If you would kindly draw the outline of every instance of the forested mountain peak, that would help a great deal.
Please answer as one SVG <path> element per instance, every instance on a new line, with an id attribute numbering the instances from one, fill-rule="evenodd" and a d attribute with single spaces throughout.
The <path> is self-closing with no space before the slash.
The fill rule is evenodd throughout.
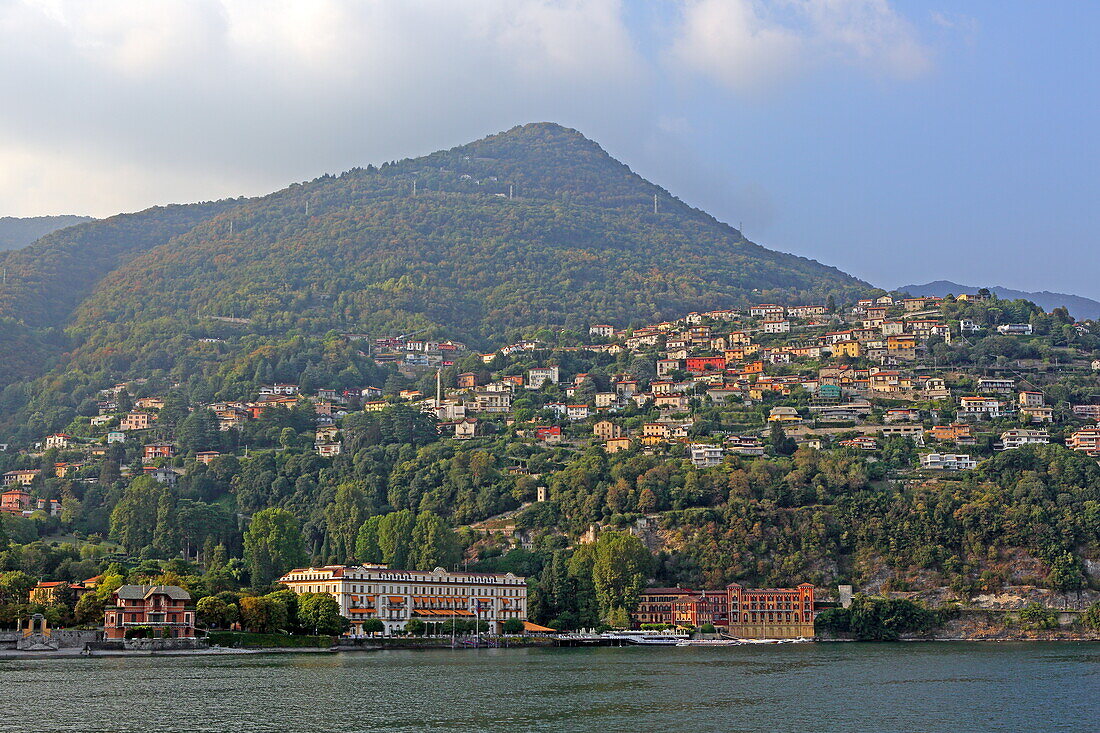
<path id="1" fill-rule="evenodd" d="M 824 302 L 830 293 L 842 298 L 865 290 L 867 285 L 834 268 L 800 257 L 768 250 L 636 174 L 582 134 L 554 123 L 522 125 L 465 145 L 420 157 L 358 168 L 293 185 L 263 197 L 156 208 L 72 227 L 3 257 L 10 279 L 0 292 L 0 325 L 28 346 L 0 356 L 10 366 L 0 384 L 50 373 L 52 379 L 94 374 L 96 383 L 164 374 L 186 382 L 201 374 L 216 382 L 232 381 L 245 391 L 270 350 L 313 353 L 332 331 L 365 333 L 375 338 L 416 331 L 426 338 L 454 338 L 481 349 L 548 328 L 586 329 L 593 322 L 630 326 L 674 317 L 688 311 L 740 306 L 753 302 Z M 32 328 L 64 327 L 64 336 L 36 342 Z"/>

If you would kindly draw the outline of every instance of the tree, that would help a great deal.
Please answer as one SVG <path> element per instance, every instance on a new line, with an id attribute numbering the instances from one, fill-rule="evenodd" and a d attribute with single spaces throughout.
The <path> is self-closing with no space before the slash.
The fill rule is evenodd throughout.
<path id="1" fill-rule="evenodd" d="M 446 567 L 457 562 L 459 554 L 458 542 L 453 532 L 444 523 L 440 517 L 430 512 L 421 512 L 417 517 L 412 536 L 409 564 L 411 569 L 430 571 L 437 567 Z"/>
<path id="2" fill-rule="evenodd" d="M 194 452 L 213 449 L 218 447 L 221 439 L 218 420 L 215 414 L 209 409 L 197 409 L 182 420 L 176 430 L 176 439 L 184 450 Z"/>
<path id="3" fill-rule="evenodd" d="M 10 571 L 0 574 L 0 600 L 4 603 L 26 603 L 30 590 L 36 586 L 36 580 L 23 571 Z"/>
<path id="4" fill-rule="evenodd" d="M 1071 590 L 1077 590 L 1083 587 L 1085 583 L 1085 579 L 1080 563 L 1075 555 L 1067 551 L 1057 555 L 1051 564 L 1052 568 L 1047 580 L 1053 588 L 1063 592 Z"/>
<path id="5" fill-rule="evenodd" d="M 785 432 L 779 422 L 776 421 L 772 423 L 770 431 L 770 440 L 772 447 L 776 454 L 786 456 L 793 455 L 797 448 L 797 442 L 793 439 L 787 437 Z"/>
<path id="6" fill-rule="evenodd" d="M 138 476 L 126 489 L 110 515 L 110 536 L 124 546 L 130 553 L 135 554 L 153 542 L 154 532 L 157 526 L 160 498 L 164 488 L 149 476 Z"/>
<path id="7" fill-rule="evenodd" d="M 404 631 L 408 634 L 416 636 L 423 635 L 426 627 L 424 622 L 417 618 L 411 618 L 406 622 Z"/>
<path id="8" fill-rule="evenodd" d="M 524 623 L 520 619 L 512 618 L 504 622 L 502 629 L 504 634 L 521 634 L 524 630 Z"/>
<path id="9" fill-rule="evenodd" d="M 1081 622 L 1088 628 L 1094 630 L 1100 630 L 1100 601 L 1092 603 L 1081 617 Z"/>
<path id="10" fill-rule="evenodd" d="M 277 600 L 266 596 L 247 596 L 240 599 L 240 612 L 241 622 L 247 630 L 257 633 L 273 633 L 285 627 L 286 623 L 286 609 L 284 604 Z"/>
<path id="11" fill-rule="evenodd" d="M 312 631 L 316 634 L 336 635 L 343 632 L 348 626 L 348 620 L 340 615 L 339 603 L 330 595 L 326 593 L 305 593 L 298 596 L 298 624 L 305 631 Z"/>
<path id="12" fill-rule="evenodd" d="M 381 619 L 375 618 L 368 618 L 363 621 L 362 626 L 363 632 L 369 634 L 383 633 L 385 630 L 385 624 Z"/>
<path id="13" fill-rule="evenodd" d="M 633 613 L 636 608 L 652 563 L 652 557 L 644 544 L 634 535 L 624 532 L 607 532 L 596 541 L 592 569 L 592 579 L 599 605 L 601 617 L 609 621 L 614 616 L 621 616 L 621 612 Z"/>
<path id="14" fill-rule="evenodd" d="M 91 625 L 102 624 L 104 619 L 105 601 L 92 592 L 83 593 L 75 605 L 74 612 L 74 619 L 76 623 L 84 625 Z"/>
<path id="15" fill-rule="evenodd" d="M 297 521 L 291 513 L 283 509 L 271 508 L 259 511 L 254 515 L 244 536 L 244 546 L 245 560 L 250 570 L 252 586 L 256 588 L 266 587 L 288 570 L 305 564 L 307 560 L 304 544 Z"/>
<path id="16" fill-rule="evenodd" d="M 325 516 L 330 555 L 337 563 L 345 563 L 353 560 L 356 556 L 356 546 L 358 533 L 366 517 L 368 502 L 366 492 L 360 483 L 356 482 L 342 483 L 337 487 L 334 502 L 325 509 Z"/>
<path id="17" fill-rule="evenodd" d="M 415 521 L 415 516 L 412 511 L 407 509 L 385 515 L 378 527 L 378 544 L 383 563 L 392 568 L 401 569 L 409 569 L 409 553 Z"/>
<path id="18" fill-rule="evenodd" d="M 208 596 L 199 600 L 196 605 L 196 611 L 201 622 L 209 628 L 227 628 L 238 619 L 238 607 L 234 604 L 228 603 L 223 599 L 217 596 Z"/>
<path id="19" fill-rule="evenodd" d="M 379 563 L 383 561 L 378 541 L 378 530 L 384 515 L 376 515 L 366 520 L 360 527 L 356 540 L 356 557 L 360 563 Z"/>

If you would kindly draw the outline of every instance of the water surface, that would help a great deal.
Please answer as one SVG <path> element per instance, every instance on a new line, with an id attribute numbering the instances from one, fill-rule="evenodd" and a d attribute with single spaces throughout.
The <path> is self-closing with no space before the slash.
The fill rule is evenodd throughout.
<path id="1" fill-rule="evenodd" d="M 141 731 L 307 731 L 318 733 L 515 730 L 520 731 L 724 731 L 855 731 L 1100 731 L 1100 643 L 924 644 L 823 644 L 717 648 L 650 648 L 392 651 L 315 655 L 14 659 L 0 660 L 0 686 L 4 699 L 0 731 Z"/>

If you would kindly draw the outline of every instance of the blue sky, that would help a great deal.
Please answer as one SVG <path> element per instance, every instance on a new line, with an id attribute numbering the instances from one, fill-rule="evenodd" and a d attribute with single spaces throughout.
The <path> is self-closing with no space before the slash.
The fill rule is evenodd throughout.
<path id="1" fill-rule="evenodd" d="M 885 287 L 934 279 L 1099 296 L 1097 244 L 1100 105 L 1100 4 L 972 1 L 964 5 L 880 0 L 516 0 L 379 2 L 216 0 L 81 3 L 75 0 L 0 0 L 0 118 L 0 215 L 59 213 L 107 214 L 163 203 L 262 193 L 327 172 L 446 148 L 522 122 L 550 120 L 578 128 L 646 177 L 736 226 L 765 246 L 813 257 Z"/>

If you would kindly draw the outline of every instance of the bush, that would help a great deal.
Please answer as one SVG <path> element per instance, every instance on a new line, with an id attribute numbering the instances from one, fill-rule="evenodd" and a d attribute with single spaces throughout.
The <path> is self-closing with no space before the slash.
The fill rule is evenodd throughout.
<path id="1" fill-rule="evenodd" d="M 416 636 L 423 635 L 425 631 L 425 624 L 421 619 L 413 618 L 407 621 L 405 625 L 405 631 L 407 634 Z"/>
<path id="2" fill-rule="evenodd" d="M 705 634 L 713 634 L 717 633 L 716 627 L 711 623 L 708 622 L 699 627 L 699 632 Z"/>
<path id="3" fill-rule="evenodd" d="M 859 640 L 895 640 L 905 633 L 925 633 L 941 626 L 955 611 L 951 609 L 933 611 L 920 604 L 904 599 L 871 598 L 861 594 L 854 597 L 851 608 L 833 608 L 822 612 L 815 621 L 815 628 L 836 633 L 852 633 Z"/>
<path id="4" fill-rule="evenodd" d="M 1086 627 L 1093 630 L 1100 630 L 1100 602 L 1096 602 L 1089 607 L 1081 617 L 1081 623 Z"/>
<path id="5" fill-rule="evenodd" d="M 1056 613 L 1038 603 L 1031 603 L 1019 612 L 1017 616 L 1018 620 L 1023 628 L 1029 630 L 1048 630 L 1056 628 L 1058 626 Z"/>
<path id="6" fill-rule="evenodd" d="M 363 621 L 362 626 L 363 632 L 368 634 L 381 633 L 385 632 L 385 624 L 381 619 L 375 618 L 370 618 Z"/>

